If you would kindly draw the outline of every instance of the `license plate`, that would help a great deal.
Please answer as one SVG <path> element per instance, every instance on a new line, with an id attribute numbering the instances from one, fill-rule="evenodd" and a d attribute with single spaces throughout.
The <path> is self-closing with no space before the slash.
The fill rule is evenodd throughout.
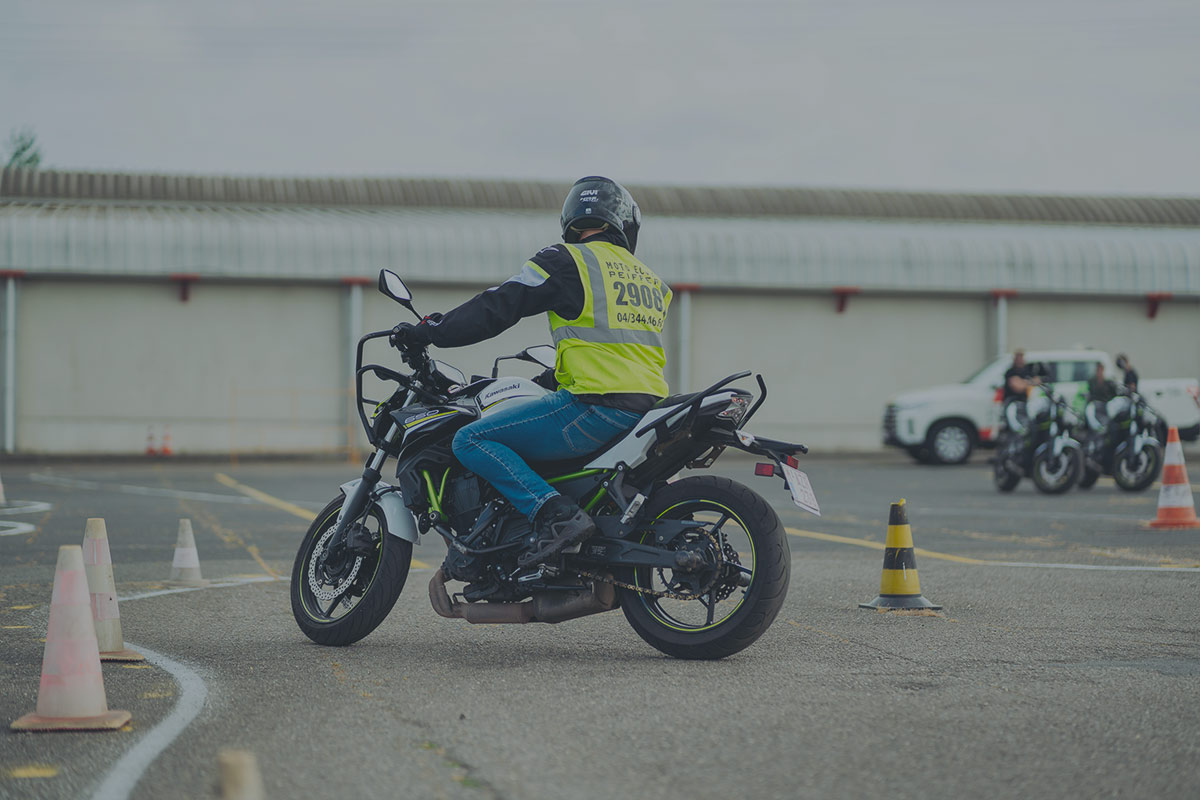
<path id="1" fill-rule="evenodd" d="M 805 473 L 785 463 L 781 463 L 782 470 L 794 502 L 797 506 L 818 516 L 821 515 L 816 497 L 808 477 Z"/>

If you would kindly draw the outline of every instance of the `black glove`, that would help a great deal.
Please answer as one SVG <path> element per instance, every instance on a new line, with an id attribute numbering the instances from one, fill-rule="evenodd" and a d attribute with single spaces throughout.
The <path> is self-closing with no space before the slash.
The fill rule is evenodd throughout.
<path id="1" fill-rule="evenodd" d="M 394 347 L 401 349 L 405 347 L 418 347 L 430 344 L 431 339 L 427 327 L 422 323 L 416 325 L 409 323 L 401 323 L 395 326 L 389 338 L 389 343 Z"/>
<path id="2" fill-rule="evenodd" d="M 556 377 L 554 368 L 548 368 L 537 376 L 531 379 L 534 383 L 552 392 L 558 391 L 558 383 Z"/>

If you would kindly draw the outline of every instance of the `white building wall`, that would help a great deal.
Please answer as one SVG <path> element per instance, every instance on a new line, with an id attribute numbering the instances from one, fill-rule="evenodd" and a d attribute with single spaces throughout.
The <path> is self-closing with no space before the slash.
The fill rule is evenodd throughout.
<path id="1" fill-rule="evenodd" d="M 697 390 L 741 369 L 763 373 L 769 397 L 749 427 L 764 435 L 798 441 L 818 450 L 860 450 L 880 447 L 882 411 L 895 392 L 962 380 L 987 360 L 987 300 L 906 296 L 850 297 L 843 313 L 837 313 L 834 297 L 785 294 L 722 294 L 699 292 L 694 298 L 691 370 Z M 742 382 L 757 391 L 752 378 Z"/>
<path id="2" fill-rule="evenodd" d="M 1085 299 L 1067 300 L 1018 297 L 1009 300 L 1008 349 L 1054 349 L 1084 346 L 1106 351 L 1115 356 L 1119 353 L 1126 353 L 1142 378 L 1200 377 L 1200 300 L 1170 300 L 1161 302 L 1153 320 L 1147 314 L 1147 300 L 1139 298 L 1120 300 Z"/>
<path id="3" fill-rule="evenodd" d="M 349 397 L 348 286 L 336 282 L 288 286 L 282 283 L 198 281 L 181 303 L 178 285 L 160 280 L 23 280 L 18 294 L 16 448 L 19 453 L 142 453 L 150 426 L 158 442 L 168 424 L 176 453 L 333 452 L 362 439 Z M 962 380 L 993 355 L 994 306 L 989 297 L 867 294 L 851 297 L 840 315 L 832 294 L 700 291 L 694 294 L 690 346 L 681 347 L 678 314 L 669 318 L 668 372 L 673 391 L 698 389 L 742 368 L 764 373 L 770 396 L 751 427 L 760 434 L 801 441 L 821 451 L 877 448 L 884 405 L 899 391 Z M 1009 300 L 1008 347 L 1045 348 L 1082 344 L 1129 353 L 1143 377 L 1200 377 L 1200 301 L 1165 301 L 1152 321 L 1142 300 L 1038 299 L 1018 296 Z M 488 343 L 434 352 L 467 373 L 490 374 L 493 359 L 551 339 L 544 318 L 528 319 Z M 414 302 L 421 313 L 449 310 L 486 286 L 447 286 L 413 281 Z M 371 286 L 363 286 L 363 331 L 387 329 L 412 315 Z M 399 356 L 382 341 L 371 344 L 367 360 L 399 368 Z M 691 386 L 679 387 L 680 357 L 690 351 Z M 535 375 L 535 366 L 506 361 L 504 374 Z M 367 396 L 383 399 L 378 385 Z"/>
<path id="4" fill-rule="evenodd" d="M 176 453 L 209 453 L 322 450 L 338 446 L 346 439 L 341 414 L 343 388 L 334 381 L 341 340 L 339 292 L 328 286 L 293 287 L 262 284 L 196 284 L 187 302 L 180 302 L 178 285 L 164 283 L 71 281 L 23 281 L 18 315 L 17 452 L 64 453 L 142 453 L 151 427 L 158 443 L 168 427 Z"/>

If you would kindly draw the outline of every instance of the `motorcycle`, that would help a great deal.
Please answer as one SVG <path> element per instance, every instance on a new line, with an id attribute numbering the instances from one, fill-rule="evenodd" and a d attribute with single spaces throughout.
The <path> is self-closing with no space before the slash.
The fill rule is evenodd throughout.
<path id="1" fill-rule="evenodd" d="M 1126 395 L 1119 395 L 1105 402 L 1094 400 L 1086 402 L 1083 419 L 1078 429 L 1078 437 L 1083 444 L 1084 469 L 1078 485 L 1083 489 L 1091 488 L 1101 475 L 1111 475 L 1118 487 L 1126 491 L 1143 491 L 1157 480 L 1162 470 L 1164 459 L 1163 433 L 1166 424 L 1139 393 L 1133 392 Z"/>
<path id="2" fill-rule="evenodd" d="M 393 335 L 391 330 L 366 334 L 358 343 L 355 374 L 359 416 L 373 449 L 360 478 L 346 482 L 305 533 L 292 570 L 291 603 L 296 622 L 307 637 L 321 645 L 344 646 L 368 636 L 387 616 L 408 581 L 414 543 L 431 531 L 444 539 L 448 553 L 427 586 L 432 607 L 441 616 L 476 623 L 554 623 L 619 608 L 642 639 L 665 654 L 686 659 L 718 659 L 746 649 L 768 629 L 783 604 L 791 577 L 787 535 L 775 510 L 750 488 L 726 478 L 708 475 L 677 478 L 683 468 L 708 469 L 728 447 L 769 458 L 755 467 L 755 475 L 782 477 L 796 505 L 820 515 L 811 485 L 796 459 L 807 447 L 753 435 L 742 429 L 766 399 L 766 384 L 758 375 L 759 396 L 729 385 L 751 373 L 734 374 L 699 392 L 668 397 L 649 410 L 632 430 L 586 458 L 532 465 L 557 491 L 576 500 L 595 521 L 600 533 L 543 564 L 521 568 L 518 557 L 534 549 L 537 539 L 530 522 L 487 482 L 463 467 L 452 453 L 451 438 L 468 422 L 550 393 L 534 379 L 499 377 L 499 358 L 490 376 L 467 379 L 461 371 L 428 355 L 426 347 L 396 344 L 408 373 L 363 361 L 364 344 Z M 416 314 L 408 288 L 395 272 L 382 270 L 378 289 Z M 543 344 L 507 358 L 553 368 L 555 348 Z M 382 403 L 363 397 L 363 378 L 369 374 L 395 388 Z M 382 480 L 388 458 L 396 460 L 394 485 Z M 447 581 L 463 582 L 462 591 L 450 596 Z"/>
<path id="3" fill-rule="evenodd" d="M 1083 472 L 1082 445 L 1071 436 L 1075 416 L 1065 401 L 1054 393 L 1052 385 L 1042 383 L 1042 394 L 1031 397 L 1024 405 L 1024 416 L 1017 402 L 1006 406 L 1002 420 L 1004 424 L 997 439 L 997 453 L 993 460 L 995 487 L 1002 492 L 1011 492 L 1023 477 L 1030 477 L 1039 491 L 1049 494 L 1064 493 L 1077 483 Z"/>

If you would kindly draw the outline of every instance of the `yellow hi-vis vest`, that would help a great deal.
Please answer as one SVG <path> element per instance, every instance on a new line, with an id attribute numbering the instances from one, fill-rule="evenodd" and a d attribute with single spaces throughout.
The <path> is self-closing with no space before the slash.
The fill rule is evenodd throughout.
<path id="1" fill-rule="evenodd" d="M 584 288 L 585 298 L 580 316 L 569 320 L 549 311 L 550 328 L 557 351 L 555 375 L 560 387 L 578 395 L 621 393 L 638 393 L 664 397 L 669 393 L 664 371 L 663 328 L 672 293 L 664 282 L 625 248 L 606 242 L 585 243 L 564 245 L 574 258 Z"/>

